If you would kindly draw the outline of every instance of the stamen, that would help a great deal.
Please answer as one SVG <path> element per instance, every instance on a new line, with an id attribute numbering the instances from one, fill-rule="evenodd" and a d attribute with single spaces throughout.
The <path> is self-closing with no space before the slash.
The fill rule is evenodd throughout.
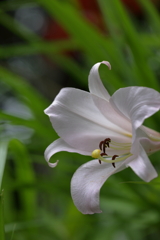
<path id="1" fill-rule="evenodd" d="M 102 156 L 106 155 L 107 156 L 109 155 L 105 153 L 104 153 L 99 154 Z"/>
<path id="2" fill-rule="evenodd" d="M 100 150 L 102 150 L 102 146 L 104 142 L 105 141 L 101 141 L 99 145 Z"/>
<path id="3" fill-rule="evenodd" d="M 111 141 L 111 139 L 110 138 L 106 138 L 104 141 L 105 143 L 108 147 L 109 148 L 110 147 L 109 144 Z"/>
<path id="4" fill-rule="evenodd" d="M 98 160 L 101 165 L 102 161 L 108 163 L 112 163 L 112 164 L 114 168 L 116 167 L 115 164 L 117 162 L 123 161 L 124 160 L 133 155 L 130 152 L 131 144 L 129 143 L 118 143 L 113 141 L 112 142 L 110 138 L 107 138 L 105 139 L 99 143 L 99 149 L 95 149 L 92 153 L 91 156 L 94 158 L 98 159 Z M 107 147 L 112 149 L 119 150 L 128 150 L 128 153 L 126 153 L 122 155 L 119 157 L 119 155 L 108 156 L 107 152 L 106 154 L 106 149 Z M 111 142 L 111 147 L 110 145 Z"/>
<path id="5" fill-rule="evenodd" d="M 109 156 L 105 153 L 102 153 L 99 155 L 103 156 L 106 155 L 104 156 Z M 101 164 L 101 160 L 99 160 L 100 165 Z"/>
<path id="6" fill-rule="evenodd" d="M 111 158 L 112 159 L 112 156 L 107 156 L 106 158 L 102 157 L 99 153 L 99 156 L 94 157 L 95 156 L 93 153 L 95 151 L 97 150 L 95 150 L 92 152 L 92 157 L 99 159 L 100 160 L 107 163 L 114 163 L 122 161 L 126 159 L 131 156 L 133 155 L 131 153 L 127 153 L 127 154 L 120 156 L 122 157 L 117 157 L 117 159 L 110 160 L 108 159 Z M 115 154 L 114 156 L 116 156 Z"/>
<path id="7" fill-rule="evenodd" d="M 113 141 L 111 141 L 112 145 L 121 146 L 127 146 L 125 147 L 130 146 L 131 146 L 131 143 L 120 143 Z"/>
<path id="8" fill-rule="evenodd" d="M 112 158 L 112 160 L 115 160 L 116 157 L 120 157 L 118 155 L 114 155 Z M 115 169 L 115 163 L 112 163 L 112 164 Z"/>
<path id="9" fill-rule="evenodd" d="M 105 153 L 105 140 L 103 143 L 103 153 Z"/>
<path id="10" fill-rule="evenodd" d="M 127 147 L 123 146 L 119 148 L 110 146 L 112 147 L 109 148 L 116 150 L 131 149 L 130 148 L 132 147 L 129 146 Z"/>

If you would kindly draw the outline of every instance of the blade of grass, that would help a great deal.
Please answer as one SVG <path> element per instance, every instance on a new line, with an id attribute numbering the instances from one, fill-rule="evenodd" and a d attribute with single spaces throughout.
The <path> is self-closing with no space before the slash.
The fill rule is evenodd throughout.
<path id="1" fill-rule="evenodd" d="M 47 42 L 39 42 L 35 45 L 33 46 L 30 44 L 21 44 L 9 46 L 6 46 L 0 47 L 0 58 L 7 58 L 15 56 L 21 56 L 35 54 L 41 54 L 39 53 L 48 54 L 54 54 L 65 51 L 69 51 L 78 50 L 78 47 L 74 40 L 62 40 L 61 41 Z"/>
<path id="2" fill-rule="evenodd" d="M 116 18 L 114 12 L 109 6 L 110 6 L 108 2 L 101 0 L 99 0 L 99 4 L 102 14 L 103 14 L 103 18 L 106 24 L 106 26 L 109 31 L 110 36 L 114 45 L 116 52 L 117 59 L 119 60 L 119 64 L 117 64 L 116 69 L 118 70 L 120 78 L 124 80 L 126 83 L 126 85 L 133 85 L 134 81 L 137 85 L 138 84 L 137 77 L 135 73 L 132 69 L 128 60 L 128 64 L 126 64 L 126 53 L 125 55 L 126 49 L 125 51 L 126 47 L 124 40 L 124 37 L 121 33 L 120 35 L 119 23 L 118 23 Z"/>
<path id="3" fill-rule="evenodd" d="M 26 27 L 22 28 L 24 27 L 19 23 L 15 22 L 12 18 L 5 13 L 2 13 L 3 17 L 0 17 L 0 22 L 11 31 L 15 34 L 19 35 L 21 37 L 30 43 L 31 47 L 35 48 L 36 50 L 36 45 L 39 44 L 43 43 L 44 41 L 42 40 L 28 29 L 26 31 Z M 76 62 L 67 56 L 65 56 L 48 53 L 47 55 L 52 61 L 57 63 L 68 72 L 71 74 L 77 79 L 83 82 L 85 78 L 86 80 L 86 74 L 83 68 L 79 66 Z M 108 52 L 113 52 L 114 50 L 114 54 L 111 55 L 116 57 L 113 61 L 117 61 L 116 54 L 114 47 L 109 44 L 108 47 L 107 46 L 107 43 L 104 38 L 99 37 L 96 32 L 95 34 L 94 32 L 93 40 L 95 38 L 101 39 L 103 43 L 103 47 L 101 47 L 103 53 L 103 57 L 99 58 L 101 60 L 99 61 L 106 59 L 107 57 L 107 53 L 105 49 L 106 47 Z M 117 88 L 119 88 L 123 86 L 122 81 L 121 83 L 119 79 L 113 71 L 110 74 L 110 82 Z M 99 50 L 99 48 L 98 50 L 97 45 L 101 44 L 97 42 L 93 47 L 90 52 L 92 59 L 95 54 L 95 50 L 96 50 L 98 54 Z M 85 51 L 87 48 L 85 43 L 82 38 L 81 44 L 83 42 L 83 46 L 77 42 L 76 38 L 73 36 L 74 41 L 76 45 L 77 45 L 82 49 L 83 49 L 85 45 Z M 99 60 L 92 60 L 91 64 L 95 64 L 94 63 Z M 86 30 L 89 31 L 90 27 L 89 25 Z M 83 26 L 87 25 L 84 21 Z M 81 17 L 79 20 L 81 21 Z M 23 29 L 23 31 L 19 30 Z M 29 35 L 27 34 L 29 31 Z"/>
<path id="4" fill-rule="evenodd" d="M 114 0 L 116 1 L 110 1 L 110 5 L 115 14 L 117 18 L 117 22 L 118 22 L 126 40 L 130 47 L 131 48 L 134 59 L 135 69 L 140 77 L 140 83 L 141 85 L 145 85 L 149 87 L 152 87 L 159 90 L 159 85 L 153 73 L 150 69 L 148 65 L 146 60 L 148 53 L 149 50 L 145 48 L 145 47 L 137 33 L 129 17 L 122 4 L 119 0 Z"/>
<path id="5" fill-rule="evenodd" d="M 0 117 L 1 121 L 7 122 L 7 123 L 15 125 L 23 126 L 34 129 L 36 134 L 44 138 L 50 139 L 51 131 L 51 125 L 49 128 L 49 124 L 45 125 L 39 121 L 32 119 L 25 119 L 8 114 L 5 113 L 0 111 Z M 54 136 L 56 138 L 57 135 L 56 135 L 53 130 L 52 137 L 52 141 Z"/>
<path id="6" fill-rule="evenodd" d="M 160 35 L 152 35 L 148 34 L 144 34 L 142 35 L 141 36 L 142 42 L 144 43 L 146 47 L 153 48 L 158 48 L 158 50 L 160 46 L 160 42 L 159 38 L 160 40 Z"/>
<path id="7" fill-rule="evenodd" d="M 0 23 L 12 32 L 21 38 L 25 40 L 33 43 L 34 44 L 36 42 L 40 41 L 40 38 L 35 34 L 30 31 L 27 27 L 23 26 L 17 21 L 7 14 L 1 9 L 0 10 Z"/>
<path id="8" fill-rule="evenodd" d="M 138 1 L 141 5 L 146 13 L 147 18 L 148 17 L 150 25 L 151 24 L 154 35 L 156 32 L 156 34 L 160 34 L 160 18 L 159 13 L 155 6 L 153 5 L 152 1 L 140 0 L 138 0 Z"/>
<path id="9" fill-rule="evenodd" d="M 0 190 L 0 232 L 1 240 L 5 240 L 5 234 L 4 227 L 4 223 L 3 208 L 3 192 L 4 191 Z"/>
<path id="10" fill-rule="evenodd" d="M 48 105 L 48 103 L 46 99 L 44 98 L 35 90 L 21 77 L 13 73 L 1 66 L 0 67 L 0 77 L 3 82 L 12 88 L 12 89 L 23 101 L 26 104 L 32 109 L 37 118 L 39 117 L 43 118 L 41 119 L 43 122 L 44 118 L 44 114 L 42 114 L 44 110 Z"/>
<path id="11" fill-rule="evenodd" d="M 49 0 L 47 1 L 41 0 L 37 0 L 37 2 L 43 6 L 47 10 L 49 14 L 61 24 L 71 37 L 76 40 L 78 44 L 88 56 L 92 59 L 92 63 L 91 64 L 95 63 L 99 61 L 106 60 L 110 61 L 111 63 L 112 64 L 116 66 L 119 62 L 116 55 L 116 52 L 113 46 L 107 44 L 106 37 L 101 33 L 97 29 L 97 28 L 84 19 L 80 14 L 72 5 L 67 2 L 63 1 L 64 2 L 54 1 Z M 123 86 L 123 83 L 116 74 L 112 71 L 110 75 L 110 82 L 118 88 Z"/>
<path id="12" fill-rule="evenodd" d="M 48 43 L 48 48 L 50 48 L 50 43 L 44 41 L 34 33 L 15 20 L 7 14 L 0 10 L 0 23 L 12 32 L 20 37 L 26 41 L 29 42 L 29 47 L 30 45 L 32 49 L 37 49 L 37 45 L 38 46 L 42 44 L 45 45 L 45 53 L 49 58 L 52 62 L 56 62 L 57 63 L 64 69 L 68 72 L 76 78 L 74 79 L 80 79 L 83 83 L 85 72 L 83 75 L 83 68 L 68 56 L 60 57 L 63 60 L 61 60 L 48 49 L 47 50 L 46 46 Z M 74 42 L 73 47 L 76 43 L 77 46 L 77 43 L 74 39 Z M 63 48 L 60 50 L 60 47 L 58 47 L 59 51 L 62 51 L 63 51 Z M 75 67 L 77 71 L 73 71 Z M 67 62 L 69 62 L 68 66 L 67 63 Z"/>
<path id="13" fill-rule="evenodd" d="M 58 22 L 64 26 L 68 33 L 75 38 L 78 43 L 88 52 L 89 52 L 92 57 L 97 59 L 102 60 L 107 53 L 105 53 L 103 48 L 104 44 L 104 40 L 102 36 L 92 25 L 85 21 L 84 20 L 76 10 L 68 3 L 64 1 L 63 2 L 55 1 L 47 0 L 49 1 L 40 0 L 36 1 L 44 6 L 51 15 L 52 16 L 57 19 Z M 87 37 L 90 36 L 90 38 Z M 103 42 L 103 47 L 102 45 Z M 93 51 L 94 48 L 94 53 Z"/>
<path id="14" fill-rule="evenodd" d="M 4 142 L 0 142 L 0 235 L 2 240 L 6 239 L 5 238 L 4 225 L 3 208 L 3 194 L 2 185 L 2 181 L 5 165 L 7 154 L 8 145 L 8 141 L 2 141 Z"/>
<path id="15" fill-rule="evenodd" d="M 24 4 L 27 5 L 35 5 L 35 1 L 33 0 L 23 0 L 23 2 L 20 0 L 14 0 L 14 2 L 12 1 L 4 1 L 0 3 L 0 9 L 7 10 L 15 10 L 20 7 L 24 5 Z"/>
<path id="16" fill-rule="evenodd" d="M 3 174 L 5 166 L 5 163 L 7 155 L 8 143 L 8 141 L 1 141 L 0 144 L 0 159 L 1 157 L 0 162 L 0 190 L 3 190 L 1 189 L 2 185 L 2 182 Z"/>
<path id="17" fill-rule="evenodd" d="M 20 199 L 22 205 L 21 210 L 21 212 L 20 212 L 25 220 L 31 219 L 35 218 L 36 208 L 36 190 L 33 188 L 27 188 L 27 185 L 34 184 L 35 180 L 35 175 L 33 169 L 32 163 L 27 150 L 25 146 L 19 141 L 15 139 L 10 141 L 9 149 L 12 157 L 13 157 L 15 165 L 15 169 L 16 179 L 17 182 L 21 183 L 21 188 L 17 189 L 19 193 Z"/>

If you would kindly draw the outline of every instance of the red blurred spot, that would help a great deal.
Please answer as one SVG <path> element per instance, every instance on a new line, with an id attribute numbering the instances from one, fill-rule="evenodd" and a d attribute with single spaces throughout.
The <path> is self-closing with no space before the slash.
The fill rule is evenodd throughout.
<path id="1" fill-rule="evenodd" d="M 60 24 L 53 20 L 51 18 L 48 22 L 46 33 L 45 32 L 44 38 L 48 40 L 60 40 L 67 39 L 69 37 L 67 33 Z"/>

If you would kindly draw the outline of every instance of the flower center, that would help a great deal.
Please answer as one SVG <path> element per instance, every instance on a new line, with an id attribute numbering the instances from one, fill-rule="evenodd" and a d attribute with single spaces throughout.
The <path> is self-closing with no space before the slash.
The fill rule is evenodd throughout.
<path id="1" fill-rule="evenodd" d="M 118 143 L 113 141 L 112 142 L 110 138 L 107 138 L 105 139 L 99 143 L 99 149 L 95 149 L 92 153 L 91 156 L 98 159 L 100 164 L 101 164 L 101 161 L 109 163 L 113 163 L 112 164 L 115 169 L 115 163 L 118 162 L 125 160 L 127 158 L 132 155 L 130 152 L 131 144 L 129 143 Z M 122 150 L 124 149 L 129 151 L 129 152 L 120 156 L 118 155 L 108 156 L 108 154 L 106 152 L 106 148 L 111 148 L 117 150 Z"/>

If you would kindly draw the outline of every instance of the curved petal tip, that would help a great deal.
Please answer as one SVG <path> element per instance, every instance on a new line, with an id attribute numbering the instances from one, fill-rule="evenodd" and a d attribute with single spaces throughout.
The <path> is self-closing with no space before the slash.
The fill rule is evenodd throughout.
<path id="1" fill-rule="evenodd" d="M 56 167 L 59 161 L 58 159 L 55 163 L 52 163 L 48 162 L 49 167 L 53 168 Z"/>
<path id="2" fill-rule="evenodd" d="M 108 66 L 109 70 L 111 70 L 111 64 L 107 61 L 102 61 L 102 63 Z"/>

